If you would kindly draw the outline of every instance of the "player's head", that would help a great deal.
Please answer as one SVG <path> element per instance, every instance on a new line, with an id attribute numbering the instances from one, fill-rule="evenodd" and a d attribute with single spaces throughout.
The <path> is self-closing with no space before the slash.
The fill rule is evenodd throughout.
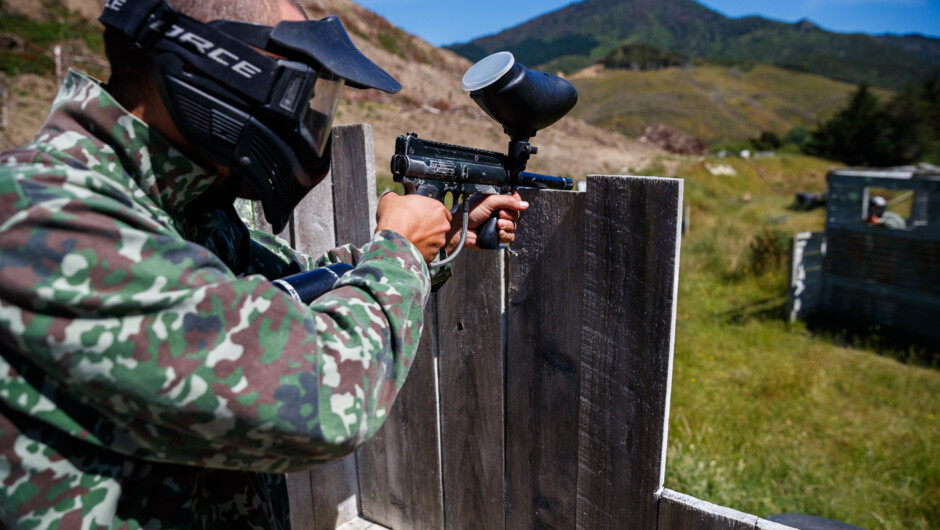
<path id="1" fill-rule="evenodd" d="M 295 205 L 330 171 L 329 143 L 332 121 L 344 87 L 373 88 L 396 93 L 401 87 L 396 80 L 357 50 L 337 17 L 308 21 L 296 1 L 285 0 L 108 0 L 100 20 L 106 26 L 105 43 L 113 74 L 108 86 L 131 101 L 136 93 L 155 89 L 188 149 L 227 169 L 231 176 L 249 185 L 261 201 L 266 217 L 277 231 L 283 230 Z"/>
<path id="2" fill-rule="evenodd" d="M 873 215 L 879 217 L 883 215 L 886 210 L 887 202 L 883 197 L 879 196 L 874 196 L 869 199 L 868 211 L 869 215 Z"/>

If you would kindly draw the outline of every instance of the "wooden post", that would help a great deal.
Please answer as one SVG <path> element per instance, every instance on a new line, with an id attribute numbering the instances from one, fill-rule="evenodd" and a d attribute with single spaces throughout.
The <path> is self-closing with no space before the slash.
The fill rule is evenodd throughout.
<path id="1" fill-rule="evenodd" d="M 63 72 L 63 68 L 62 45 L 55 45 L 53 50 L 54 54 L 54 65 L 56 85 L 61 85 L 64 77 Z"/>
<path id="2" fill-rule="evenodd" d="M 438 401 L 435 366 L 436 335 L 434 325 L 434 298 L 424 312 L 425 324 L 418 353 L 405 384 L 381 430 L 358 450 L 359 478 L 362 494 L 362 516 L 392 529 L 426 528 L 431 529 L 443 529 L 443 498 L 441 488 L 438 415 L 437 406 Z"/>
<path id="3" fill-rule="evenodd" d="M 334 156 L 332 160 L 332 172 L 334 176 L 333 197 L 333 207 L 336 211 L 335 222 L 336 242 L 363 245 L 371 240 L 375 227 L 375 214 L 377 206 L 373 135 L 371 125 L 362 124 L 351 126 L 337 126 L 333 130 Z"/>
<path id="4" fill-rule="evenodd" d="M 366 125 L 334 128 L 332 150 L 333 163 L 330 174 L 296 207 L 290 224 L 279 236 L 290 241 L 295 249 L 316 257 L 340 243 L 362 244 L 368 241 L 374 216 L 374 209 L 339 209 L 334 206 L 334 180 L 343 182 L 343 186 L 357 190 L 361 194 L 360 201 L 368 204 L 369 196 L 374 197 L 374 160 L 371 127 Z M 356 457 L 352 455 L 305 472 L 288 475 L 288 485 L 292 528 L 301 529 L 332 530 L 344 524 L 357 520 L 361 512 Z M 270 231 L 270 224 L 265 221 L 260 206 L 256 205 L 256 217 L 260 219 L 261 227 Z"/>
<path id="5" fill-rule="evenodd" d="M 588 183 L 586 234 L 583 351 L 581 370 L 581 404 L 577 517 L 577 529 L 598 530 L 629 528 L 651 530 L 657 529 L 658 497 L 664 478 L 666 441 L 678 275 L 683 184 L 681 180 L 638 177 L 590 177 Z"/>
<path id="6" fill-rule="evenodd" d="M 476 252 L 466 251 L 454 263 L 454 275 L 439 293 L 438 315 L 441 410 L 441 443 L 445 522 L 444 528 L 493 530 L 505 528 L 504 516 L 504 390 L 503 343 L 504 257 L 501 252 L 487 251 Z"/>
<path id="7" fill-rule="evenodd" d="M 578 463 L 578 425 L 582 314 L 585 197 L 584 193 L 523 191 L 523 198 L 532 204 L 518 225 L 518 235 L 509 264 L 506 381 L 506 528 L 575 528 Z"/>

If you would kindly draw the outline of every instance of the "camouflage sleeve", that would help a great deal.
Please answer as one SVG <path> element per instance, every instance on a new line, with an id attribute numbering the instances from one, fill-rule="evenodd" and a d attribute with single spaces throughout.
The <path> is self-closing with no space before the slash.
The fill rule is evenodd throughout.
<path id="1" fill-rule="evenodd" d="M 282 240 L 266 232 L 255 230 L 250 230 L 252 239 L 263 245 L 287 263 L 294 261 L 301 263 L 305 271 L 338 263 L 344 263 L 356 266 L 362 254 L 362 250 L 352 245 L 346 245 L 332 249 L 316 259 L 292 249 Z M 452 275 L 452 265 L 449 264 L 435 268 L 430 271 L 431 292 L 436 292 Z M 437 258 L 442 260 L 447 257 L 446 253 L 442 250 Z"/>
<path id="2" fill-rule="evenodd" d="M 407 374 L 421 334 L 423 309 L 430 289 L 427 269 L 416 249 L 400 235 L 384 230 L 358 252 L 357 267 L 331 292 L 305 308 L 260 276 L 237 279 L 211 252 L 180 237 L 176 232 L 113 199 L 93 196 L 53 198 L 24 209 L 4 223 L 0 236 L 0 339 L 26 355 L 47 380 L 48 393 L 23 391 L 7 403 L 80 439 L 145 459 L 202 466 L 268 472 L 285 472 L 310 467 L 351 451 L 379 428 Z M 62 402 L 77 404 L 63 414 Z"/>

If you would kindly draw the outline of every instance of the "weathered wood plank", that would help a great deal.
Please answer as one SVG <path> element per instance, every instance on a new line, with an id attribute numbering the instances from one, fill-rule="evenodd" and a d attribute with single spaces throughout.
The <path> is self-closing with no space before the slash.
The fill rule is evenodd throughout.
<path id="1" fill-rule="evenodd" d="M 335 212 L 335 233 L 337 242 L 362 245 L 371 240 L 375 225 L 375 214 L 377 203 L 375 184 L 375 163 L 373 137 L 371 125 L 367 124 L 340 126 L 333 129 L 333 148 L 332 173 L 334 182 L 333 191 L 333 201 Z"/>
<path id="2" fill-rule="evenodd" d="M 337 530 L 390 530 L 385 527 L 364 519 L 356 519 L 336 529 Z"/>
<path id="3" fill-rule="evenodd" d="M 507 409 L 506 426 L 506 528 L 575 528 L 578 463 L 578 428 L 584 252 L 585 193 L 528 191 L 522 195 L 532 206 L 523 214 L 509 267 L 506 380 Z"/>
<path id="4" fill-rule="evenodd" d="M 503 253 L 490 251 L 473 252 L 467 251 L 455 261 L 454 275 L 439 293 L 438 313 L 443 490 L 446 528 L 493 530 L 505 528 L 504 516 L 503 389 Z"/>
<path id="5" fill-rule="evenodd" d="M 655 530 L 659 506 L 655 494 L 663 484 L 679 258 L 679 238 L 683 187 L 681 180 L 634 177 L 592 177 L 588 177 L 586 234 L 584 311 L 578 491 L 578 529 L 595 530 L 630 528 Z"/>
<path id="6" fill-rule="evenodd" d="M 287 239 L 292 241 L 293 248 L 312 256 L 317 257 L 336 246 L 333 198 L 333 181 L 332 172 L 302 200 L 294 210 L 290 228 L 294 237 Z M 341 156 L 338 152 L 332 156 Z"/>
<path id="7" fill-rule="evenodd" d="M 436 336 L 434 330 L 435 301 L 434 296 L 425 311 L 425 326 L 418 352 L 405 384 L 381 430 L 357 452 L 361 493 L 362 516 L 392 529 L 430 528 L 438 529 L 443 527 L 443 500 L 442 496 L 439 448 L 439 435 L 435 365 Z"/>
<path id="8" fill-rule="evenodd" d="M 788 320 L 793 323 L 801 316 L 816 310 L 820 299 L 823 280 L 822 268 L 826 243 L 826 234 L 822 232 L 813 233 L 806 232 L 792 236 L 790 243 L 790 277 L 788 287 L 787 310 Z"/>
<path id="9" fill-rule="evenodd" d="M 759 517 L 716 505 L 682 494 L 667 489 L 663 491 L 660 501 L 659 518 L 659 528 L 666 530 L 680 529 L 685 530 L 756 530 L 759 521 Z"/>
<path id="10" fill-rule="evenodd" d="M 286 478 L 292 528 L 304 529 L 317 528 L 316 523 L 314 500 L 315 492 L 312 486 L 311 470 L 288 474 Z M 264 217 L 260 202 L 238 201 L 236 205 L 236 210 L 245 223 L 250 227 L 272 233 L 272 227 Z M 316 242 L 314 246 L 329 248 L 333 246 L 332 235 L 328 240 Z M 291 227 L 289 222 L 288 227 L 278 235 L 290 242 Z M 307 248 L 293 246 L 298 250 L 309 253 L 315 253 L 308 244 Z M 321 208 L 326 211 L 331 211 L 331 209 Z"/>
<path id="11" fill-rule="evenodd" d="M 298 472 L 287 475 L 287 481 L 288 498 L 290 510 L 291 525 L 293 529 L 302 529 L 313 528 L 315 519 L 314 508 L 312 501 L 312 490 L 309 472 Z"/>
<path id="12" fill-rule="evenodd" d="M 355 453 L 315 468 L 309 472 L 312 489 L 312 500 L 315 524 L 312 528 L 318 530 L 333 530 L 351 521 L 357 520 L 360 514 L 357 466 Z M 300 528 L 311 528 L 308 526 Z"/>
<path id="13" fill-rule="evenodd" d="M 374 169 L 370 183 L 368 168 L 374 168 L 370 126 L 349 126 L 333 128 L 334 140 L 332 147 L 332 165 L 330 174 L 307 195 L 294 211 L 291 228 L 294 248 L 309 255 L 318 256 L 339 244 L 353 243 L 361 245 L 370 238 L 362 239 L 362 234 L 371 233 L 369 215 L 354 215 L 334 205 L 334 192 L 342 196 L 357 192 L 360 200 L 368 203 L 370 197 L 374 199 Z M 344 458 L 311 470 L 309 480 L 312 485 L 312 501 L 316 530 L 332 530 L 344 524 L 357 519 L 361 511 L 356 456 L 352 454 Z M 340 191 L 334 191 L 334 178 L 340 183 Z M 289 476 L 289 480 L 302 480 L 298 477 Z M 292 497 L 290 502 L 301 502 Z"/>

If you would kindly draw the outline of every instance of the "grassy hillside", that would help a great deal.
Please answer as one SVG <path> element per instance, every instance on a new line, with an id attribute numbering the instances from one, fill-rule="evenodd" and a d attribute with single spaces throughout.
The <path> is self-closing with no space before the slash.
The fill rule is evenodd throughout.
<path id="1" fill-rule="evenodd" d="M 940 40 L 923 37 L 917 42 L 906 37 L 880 39 L 871 35 L 833 33 L 821 29 L 807 21 L 789 24 L 756 17 L 731 19 L 692 0 L 586 0 L 577 2 L 497 34 L 479 38 L 467 43 L 452 45 L 451 49 L 473 61 L 497 50 L 511 50 L 522 63 L 532 66 L 549 64 L 569 72 L 592 64 L 623 44 L 640 44 L 653 46 L 693 57 L 755 61 L 810 72 L 853 83 L 865 82 L 895 89 L 926 78 L 937 63 L 934 52 Z"/>
<path id="2" fill-rule="evenodd" d="M 579 90 L 580 100 L 572 114 L 593 124 L 638 137 L 646 127 L 662 123 L 711 143 L 752 138 L 767 130 L 782 135 L 796 125 L 811 125 L 842 107 L 848 95 L 856 87 L 819 76 L 799 73 L 764 65 L 755 65 L 750 68 L 705 65 L 686 69 L 675 68 L 653 71 L 609 70 L 594 68 L 573 76 L 571 80 Z"/>
<path id="3" fill-rule="evenodd" d="M 673 390 L 665 486 L 694 496 L 760 516 L 793 511 L 832 518 L 870 529 L 898 530 L 940 528 L 940 389 L 940 370 L 907 362 L 910 351 L 887 348 L 875 340 L 849 347 L 836 333 L 812 333 L 802 324 L 787 326 L 783 320 L 786 280 L 785 266 L 774 261 L 775 251 L 754 254 L 749 247 L 758 239 L 779 243 L 793 233 L 823 228 L 824 211 L 800 212 L 789 210 L 793 191 L 824 191 L 827 162 L 806 157 L 785 155 L 769 160 L 682 161 L 678 176 L 685 178 L 685 201 L 691 208 L 691 230 L 683 237 Z M 712 177 L 703 164 L 728 163 L 738 171 L 736 176 Z"/>

